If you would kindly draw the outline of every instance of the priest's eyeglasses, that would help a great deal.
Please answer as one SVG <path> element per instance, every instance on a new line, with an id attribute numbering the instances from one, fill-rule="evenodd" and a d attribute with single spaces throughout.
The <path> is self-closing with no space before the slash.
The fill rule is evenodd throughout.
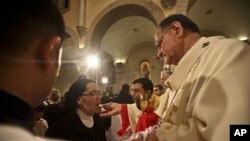
<path id="1" fill-rule="evenodd" d="M 162 32 L 162 35 L 160 39 L 161 40 L 155 41 L 155 45 L 157 49 L 160 49 L 161 47 L 161 45 L 163 41 L 165 34 L 166 36 L 167 31 L 171 29 L 171 27 L 169 27 Z"/>
<path id="2" fill-rule="evenodd" d="M 160 49 L 161 47 L 162 42 L 166 32 L 163 32 L 163 35 L 162 35 L 160 40 L 155 42 L 155 45 L 157 49 Z"/>

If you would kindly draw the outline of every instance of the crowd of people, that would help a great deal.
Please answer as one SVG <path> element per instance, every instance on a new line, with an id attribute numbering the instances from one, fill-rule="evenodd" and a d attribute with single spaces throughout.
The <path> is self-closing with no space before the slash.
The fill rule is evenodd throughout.
<path id="1" fill-rule="evenodd" d="M 96 141 L 124 140 L 135 141 L 219 141 L 229 141 L 229 128 L 231 124 L 250 124 L 249 111 L 250 102 L 249 75 L 250 46 L 245 43 L 234 39 L 227 39 L 221 36 L 209 37 L 201 36 L 198 26 L 189 18 L 182 14 L 174 14 L 167 17 L 160 22 L 155 33 L 157 50 L 156 54 L 160 57 L 165 58 L 165 63 L 176 66 L 173 72 L 168 70 L 161 71 L 161 81 L 155 84 L 147 77 L 137 78 L 130 84 L 123 84 L 118 95 L 114 95 L 112 87 L 107 87 L 105 98 L 94 80 L 82 77 L 75 81 L 63 97 L 57 89 L 53 89 L 53 85 L 59 72 L 61 56 L 61 47 L 65 34 L 65 27 L 63 18 L 56 5 L 50 0 L 14 0 L 5 2 L 5 6 L 0 9 L 1 14 L 0 35 L 0 141 L 7 141 L 17 140 L 22 141 L 36 140 L 41 141 L 49 140 Z"/>

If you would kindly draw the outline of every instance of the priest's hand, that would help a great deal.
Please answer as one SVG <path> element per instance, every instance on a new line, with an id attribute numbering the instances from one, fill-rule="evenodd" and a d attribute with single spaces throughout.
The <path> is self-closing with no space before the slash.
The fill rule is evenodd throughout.
<path id="1" fill-rule="evenodd" d="M 120 114 L 121 108 L 121 104 L 110 102 L 111 103 L 106 103 L 102 105 L 101 104 L 102 110 L 100 114 L 100 116 L 104 116 L 104 117 L 117 115 Z"/>

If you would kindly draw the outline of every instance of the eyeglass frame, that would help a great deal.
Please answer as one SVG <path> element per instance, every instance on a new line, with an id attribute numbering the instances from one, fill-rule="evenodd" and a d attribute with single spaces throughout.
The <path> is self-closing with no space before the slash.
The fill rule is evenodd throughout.
<path id="1" fill-rule="evenodd" d="M 133 94 L 134 93 L 140 93 L 141 90 L 139 89 L 131 89 L 131 91 L 129 91 Z"/>
<path id="2" fill-rule="evenodd" d="M 171 29 L 171 26 L 165 29 L 164 30 L 162 33 L 164 35 L 162 35 L 160 40 L 156 42 L 155 43 L 156 48 L 159 49 L 161 48 L 161 45 L 163 41 L 164 36 L 166 35 L 167 31 Z"/>
<path id="3" fill-rule="evenodd" d="M 91 91 L 93 92 L 86 93 L 82 93 L 81 97 L 82 96 L 87 96 L 98 97 L 96 96 L 102 97 L 103 96 L 100 91 Z M 94 93 L 95 93 L 95 94 L 94 95 Z"/>

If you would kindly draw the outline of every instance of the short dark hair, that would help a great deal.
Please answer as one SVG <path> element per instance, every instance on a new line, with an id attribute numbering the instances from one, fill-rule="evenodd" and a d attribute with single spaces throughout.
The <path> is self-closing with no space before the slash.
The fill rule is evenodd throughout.
<path id="1" fill-rule="evenodd" d="M 157 84 L 153 87 L 157 87 L 161 92 L 163 90 L 163 86 L 161 84 Z"/>
<path id="2" fill-rule="evenodd" d="M 0 56 L 10 56 L 18 55 L 27 50 L 28 47 L 35 41 L 48 41 L 51 37 L 56 36 L 63 38 L 65 34 L 65 27 L 62 15 L 59 11 L 57 6 L 53 0 L 9 0 L 4 2 L 0 9 L 0 14 L 1 12 L 0 19 L 1 19 L 0 26 Z"/>
<path id="3" fill-rule="evenodd" d="M 129 85 L 125 83 L 125 84 L 122 85 L 121 90 L 129 92 L 130 90 L 130 86 Z"/>
<path id="4" fill-rule="evenodd" d="M 142 86 L 145 91 L 150 90 L 152 94 L 153 90 L 153 85 L 152 81 L 147 78 L 140 78 L 135 80 L 131 83 L 133 84 L 138 83 L 142 84 Z"/>
<path id="5" fill-rule="evenodd" d="M 171 24 L 172 22 L 176 21 L 180 22 L 183 27 L 188 30 L 192 32 L 199 33 L 200 35 L 200 31 L 198 27 L 191 19 L 186 16 L 182 14 L 173 14 L 167 17 L 159 23 L 159 27 L 163 30 L 167 29 Z"/>
<path id="6" fill-rule="evenodd" d="M 69 89 L 67 93 L 66 92 L 65 97 L 64 104 L 65 112 L 76 111 L 77 101 L 78 97 L 82 95 L 87 89 L 86 86 L 88 83 L 95 83 L 95 81 L 88 79 L 80 79 L 76 81 L 75 81 Z"/>

